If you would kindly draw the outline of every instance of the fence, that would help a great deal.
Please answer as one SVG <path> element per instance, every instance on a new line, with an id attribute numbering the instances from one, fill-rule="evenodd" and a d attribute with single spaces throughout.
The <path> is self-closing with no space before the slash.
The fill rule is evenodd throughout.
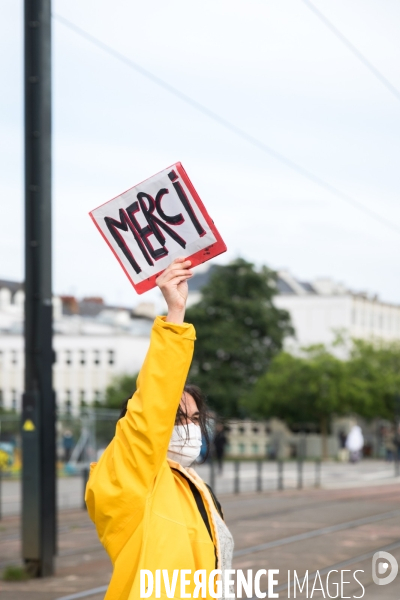
<path id="1" fill-rule="evenodd" d="M 223 471 L 219 471 L 218 464 L 213 461 L 206 464 L 196 466 L 196 470 L 206 483 L 210 485 L 217 494 L 238 494 L 244 492 L 268 492 L 288 490 L 296 490 L 325 487 L 330 488 L 340 488 L 390 483 L 396 478 L 400 477 L 400 466 L 398 458 L 392 463 L 375 459 L 366 459 L 354 464 L 335 461 L 307 460 L 267 460 L 245 461 L 237 460 L 224 462 Z"/>
<path id="2" fill-rule="evenodd" d="M 212 460 L 208 462 L 208 473 L 202 473 L 213 490 L 225 493 L 233 493 L 238 494 L 243 491 L 254 491 L 259 492 L 277 490 L 283 490 L 287 487 L 301 489 L 305 486 L 319 488 L 321 484 L 321 459 L 307 462 L 307 472 L 305 481 L 304 461 L 300 460 L 294 462 L 281 460 L 269 461 L 259 459 L 255 461 L 243 461 L 237 460 L 226 462 L 223 469 L 228 470 L 228 477 L 221 477 L 216 463 Z M 286 480 L 285 473 L 289 476 Z M 198 471 L 203 469 L 197 467 Z"/>

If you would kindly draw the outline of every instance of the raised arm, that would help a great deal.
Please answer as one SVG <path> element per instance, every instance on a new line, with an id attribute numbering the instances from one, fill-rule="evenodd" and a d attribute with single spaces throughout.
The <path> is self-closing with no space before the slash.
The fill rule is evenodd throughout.
<path id="1" fill-rule="evenodd" d="M 100 538 L 105 541 L 126 526 L 131 531 L 140 520 L 140 513 L 147 497 L 152 491 L 157 475 L 166 455 L 177 411 L 192 359 L 195 336 L 194 326 L 183 323 L 188 290 L 187 279 L 191 277 L 190 262 L 183 259 L 176 259 L 157 280 L 168 306 L 168 317 L 157 317 L 152 329 L 149 349 L 137 381 L 137 390 L 128 403 L 126 415 L 118 421 L 114 438 L 103 454 L 98 464 L 92 469 L 86 492 L 86 500 L 90 516 L 96 525 Z"/>

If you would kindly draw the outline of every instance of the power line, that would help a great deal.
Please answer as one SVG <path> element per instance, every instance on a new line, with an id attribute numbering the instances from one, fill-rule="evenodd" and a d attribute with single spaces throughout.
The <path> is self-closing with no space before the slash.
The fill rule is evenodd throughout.
<path id="1" fill-rule="evenodd" d="M 340 190 L 282 154 L 235 125 L 165 81 L 124 55 L 65 18 L 53 13 L 53 18 L 78 35 L 142 75 L 155 84 L 162 88 L 244 140 L 306 178 L 382 224 L 400 234 L 400 227 L 391 221 Z"/>
<path id="2" fill-rule="evenodd" d="M 301 0 L 326 26 L 335 36 L 339 38 L 342 42 L 364 65 L 399 101 L 400 99 L 400 92 L 368 59 L 344 36 L 321 12 L 308 0 Z"/>

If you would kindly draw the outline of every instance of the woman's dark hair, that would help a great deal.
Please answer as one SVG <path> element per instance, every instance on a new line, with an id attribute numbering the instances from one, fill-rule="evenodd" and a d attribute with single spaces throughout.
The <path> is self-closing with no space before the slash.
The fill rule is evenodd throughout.
<path id="1" fill-rule="evenodd" d="M 183 391 L 183 394 L 187 393 L 192 396 L 195 401 L 199 414 L 199 419 L 198 423 L 201 429 L 202 437 L 205 442 L 206 450 L 202 457 L 202 463 L 206 460 L 208 456 L 210 448 L 210 436 L 208 427 L 209 415 L 206 399 L 201 390 L 198 386 L 191 384 L 186 384 Z M 180 404 L 176 414 L 176 425 L 187 420 L 190 421 L 186 411 Z M 131 397 L 125 399 L 121 406 L 121 413 L 120 411 L 119 419 L 123 418 L 127 411 L 127 405 Z"/>
<path id="2" fill-rule="evenodd" d="M 209 454 L 210 448 L 209 421 L 208 406 L 204 395 L 198 386 L 191 384 L 186 384 L 184 388 L 183 394 L 187 393 L 191 395 L 195 401 L 199 414 L 198 424 L 201 430 L 203 442 L 205 442 L 206 451 L 202 456 L 200 462 L 205 462 Z M 176 423 L 178 424 L 183 421 L 190 420 L 185 410 L 183 410 L 181 405 L 179 405 L 176 416 Z"/>

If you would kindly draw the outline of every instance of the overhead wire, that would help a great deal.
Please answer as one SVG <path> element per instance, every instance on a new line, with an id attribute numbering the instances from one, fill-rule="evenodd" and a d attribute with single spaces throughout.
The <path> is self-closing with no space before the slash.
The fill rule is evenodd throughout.
<path id="1" fill-rule="evenodd" d="M 53 12 L 51 17 L 81 37 L 143 76 L 190 106 L 208 117 L 253 146 L 257 148 L 319 186 L 383 225 L 400 234 L 400 227 L 391 221 L 321 178 L 253 136 L 207 107 L 170 84 L 153 73 L 64 17 Z"/>
<path id="2" fill-rule="evenodd" d="M 324 24 L 359 60 L 399 101 L 400 99 L 400 91 L 376 68 L 356 47 L 348 38 L 344 36 L 338 28 L 318 9 L 315 6 L 310 0 L 301 0 Z"/>

